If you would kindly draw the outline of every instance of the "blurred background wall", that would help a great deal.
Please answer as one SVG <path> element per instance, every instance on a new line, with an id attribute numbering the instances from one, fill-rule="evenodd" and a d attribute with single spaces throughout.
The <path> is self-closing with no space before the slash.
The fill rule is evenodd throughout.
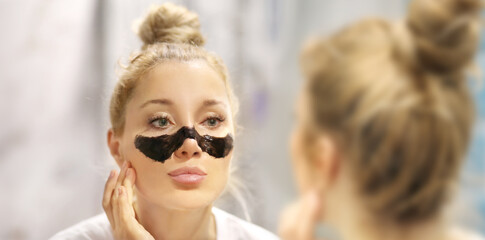
<path id="1" fill-rule="evenodd" d="M 165 1 L 91 0 L 0 0 L 0 133 L 0 239 L 45 239 L 62 229 L 102 211 L 100 203 L 103 186 L 109 170 L 116 166 L 106 150 L 105 137 L 109 125 L 107 103 L 116 80 L 117 62 L 128 58 L 131 51 L 139 48 L 140 43 L 133 31 L 133 21 L 143 16 L 150 5 Z M 252 221 L 272 231 L 276 230 L 279 211 L 295 194 L 287 147 L 287 137 L 291 128 L 294 99 L 300 85 L 297 58 L 301 42 L 311 33 L 328 33 L 352 21 L 371 15 L 395 19 L 405 14 L 407 0 L 208 0 L 178 0 L 173 2 L 183 4 L 200 15 L 202 30 L 207 38 L 207 48 L 221 55 L 227 64 L 241 102 L 239 123 L 243 128 L 238 137 L 237 162 L 240 167 L 238 175 L 246 184 L 248 190 L 245 195 Z M 457 221 L 484 233 L 485 199 L 485 91 L 479 82 L 470 84 L 476 97 L 479 115 L 469 160 L 463 174 L 462 189 L 456 204 Z M 226 196 L 218 204 L 223 208 L 242 217 L 241 206 L 230 196 Z M 481 66 L 485 70 L 485 41 L 478 59 Z"/>

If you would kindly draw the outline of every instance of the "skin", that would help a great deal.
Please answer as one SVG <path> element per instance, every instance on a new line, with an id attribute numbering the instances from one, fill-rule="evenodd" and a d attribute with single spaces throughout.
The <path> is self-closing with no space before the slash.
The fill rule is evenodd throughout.
<path id="1" fill-rule="evenodd" d="M 228 178 L 231 153 L 225 157 L 216 159 L 201 150 L 194 139 L 186 139 L 181 147 L 177 150 L 163 163 L 153 161 L 135 148 L 134 142 L 136 135 L 151 137 L 174 133 L 183 126 L 194 127 L 202 135 L 206 134 L 217 137 L 224 137 L 229 133 L 234 135 L 234 125 L 229 100 L 224 82 L 220 75 L 204 62 L 198 61 L 189 62 L 165 62 L 155 67 L 140 80 L 126 108 L 124 131 L 122 135 L 116 135 L 111 128 L 108 132 L 108 144 L 111 154 L 121 168 L 120 174 L 115 173 L 107 180 L 103 205 L 114 231 L 115 239 L 197 239 L 215 239 L 216 233 L 214 217 L 211 212 L 212 204 L 225 188 Z M 166 174 L 183 166 L 198 167 L 207 173 L 205 180 L 197 185 L 185 185 L 175 182 Z"/>
<path id="2" fill-rule="evenodd" d="M 314 234 L 318 225 L 324 223 L 334 228 L 343 240 L 421 240 L 432 239 L 457 240 L 476 239 L 472 234 L 451 226 L 443 215 L 439 215 L 432 219 L 405 225 L 398 225 L 384 221 L 377 216 L 367 211 L 359 194 L 351 172 L 346 160 L 343 149 L 331 134 L 324 132 L 317 132 L 317 135 L 310 144 L 304 140 L 305 128 L 310 125 L 308 103 L 306 93 L 302 92 L 297 104 L 297 122 L 290 140 L 290 148 L 295 176 L 300 195 L 295 202 L 286 207 L 280 218 L 279 231 L 280 237 L 285 240 L 313 240 L 318 238 Z"/>

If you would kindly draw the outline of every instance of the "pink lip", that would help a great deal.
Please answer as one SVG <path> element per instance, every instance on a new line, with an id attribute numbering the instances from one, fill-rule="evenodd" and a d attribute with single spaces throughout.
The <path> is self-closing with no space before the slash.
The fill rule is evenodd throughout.
<path id="1" fill-rule="evenodd" d="M 169 176 L 175 181 L 179 183 L 186 184 L 197 184 L 203 181 L 205 178 L 207 174 L 203 171 L 200 169 L 196 167 L 182 167 L 168 173 Z"/>

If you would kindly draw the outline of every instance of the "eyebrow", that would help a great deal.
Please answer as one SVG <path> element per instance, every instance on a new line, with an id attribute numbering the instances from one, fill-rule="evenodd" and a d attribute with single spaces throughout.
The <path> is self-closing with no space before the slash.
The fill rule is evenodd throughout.
<path id="1" fill-rule="evenodd" d="M 169 105 L 173 105 L 173 102 L 171 100 L 167 99 L 155 99 L 147 101 L 140 106 L 140 108 L 142 108 L 149 104 L 154 104 Z"/>
<path id="2" fill-rule="evenodd" d="M 144 103 L 139 107 L 142 108 L 149 104 L 154 104 L 169 105 L 173 105 L 173 103 L 171 100 L 167 99 L 152 99 L 154 100 L 149 100 Z M 226 104 L 225 104 L 221 101 L 213 99 L 207 99 L 209 100 L 204 100 L 201 106 L 202 107 L 208 107 L 216 105 L 221 105 L 226 106 Z"/>
<path id="3" fill-rule="evenodd" d="M 224 105 L 225 107 L 225 104 L 221 101 L 213 99 L 207 99 L 209 100 L 204 100 L 202 104 L 202 107 L 208 107 L 216 105 Z"/>

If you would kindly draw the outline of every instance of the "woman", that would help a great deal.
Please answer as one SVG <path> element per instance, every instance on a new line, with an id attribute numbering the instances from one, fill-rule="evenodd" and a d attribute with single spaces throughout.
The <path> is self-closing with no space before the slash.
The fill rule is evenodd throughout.
<path id="1" fill-rule="evenodd" d="M 232 157 L 237 103 L 229 82 L 226 68 L 221 59 L 203 48 L 204 40 L 199 31 L 198 16 L 184 8 L 171 4 L 165 4 L 152 9 L 140 26 L 139 35 L 144 44 L 125 69 L 116 86 L 111 99 L 110 109 L 111 127 L 108 132 L 107 139 L 111 154 L 121 168 L 120 173 L 112 171 L 106 183 L 103 200 L 103 207 L 106 213 L 87 220 L 56 235 L 52 239 L 277 239 L 271 233 L 212 206 L 214 202 L 223 191 L 228 181 L 230 161 Z"/>
<path id="2" fill-rule="evenodd" d="M 305 48 L 302 55 L 302 66 L 306 81 L 299 105 L 299 122 L 294 133 L 292 144 L 295 170 L 303 197 L 284 212 L 280 226 L 281 238 L 294 240 L 312 239 L 319 223 L 324 222 L 332 227 L 342 240 L 432 240 L 483 239 L 477 236 L 457 229 L 445 213 L 445 206 L 452 193 L 467 151 L 474 115 L 472 98 L 467 87 L 466 72 L 475 54 L 478 42 L 482 2 L 478 0 L 416 0 L 411 3 L 406 21 L 394 22 L 377 19 L 364 20 L 347 27 L 328 38 L 311 41 Z"/>

